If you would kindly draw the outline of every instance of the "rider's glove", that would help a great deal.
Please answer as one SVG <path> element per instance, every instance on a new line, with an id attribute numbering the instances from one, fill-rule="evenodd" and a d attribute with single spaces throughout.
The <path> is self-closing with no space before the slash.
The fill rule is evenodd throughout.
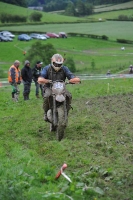
<path id="1" fill-rule="evenodd" d="M 52 83 L 52 80 L 48 80 L 48 83 Z"/>

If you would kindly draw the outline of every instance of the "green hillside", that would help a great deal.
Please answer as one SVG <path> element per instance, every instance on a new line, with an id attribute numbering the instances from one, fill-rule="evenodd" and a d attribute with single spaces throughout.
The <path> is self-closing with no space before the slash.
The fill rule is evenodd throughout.
<path id="1" fill-rule="evenodd" d="M 89 16 L 87 17 L 91 19 L 93 19 L 91 18 L 98 20 L 99 20 L 100 17 L 102 20 L 113 19 L 118 19 L 118 16 L 122 15 L 126 15 L 128 17 L 133 17 L 133 9 L 127 9 L 125 10 L 121 10 L 113 11 L 103 12 Z"/>
<path id="2" fill-rule="evenodd" d="M 106 72 L 110 69 L 112 74 L 113 73 L 118 73 L 122 71 L 123 70 L 127 70 L 129 66 L 129 65 L 133 63 L 133 56 L 132 58 L 133 50 L 133 46 L 128 44 L 125 44 L 125 51 L 121 51 L 122 44 L 116 42 L 99 40 L 87 38 L 75 37 L 69 37 L 66 39 L 49 39 L 46 41 L 41 41 L 42 44 L 46 44 L 50 43 L 54 46 L 57 51 L 58 52 L 65 56 L 66 60 L 69 57 L 73 58 L 74 61 L 76 65 L 77 73 L 84 74 L 106 74 Z M 21 61 L 21 67 L 22 69 L 24 59 L 26 59 L 23 55 L 23 51 L 27 52 L 26 57 L 32 44 L 33 44 L 38 40 L 32 40 L 28 42 L 22 42 L 17 40 L 17 35 L 13 42 L 1 42 L 1 48 L 2 50 L 0 56 L 0 68 L 6 72 L 5 76 L 7 77 L 7 71 L 9 68 L 10 64 L 11 64 L 17 59 Z M 45 63 L 45 59 L 44 61 L 44 65 L 49 63 Z M 94 63 L 94 67 L 93 68 L 92 62 Z M 34 63 L 31 64 L 34 66 Z"/>
<path id="3" fill-rule="evenodd" d="M 21 15 L 26 16 L 28 17 L 31 13 L 35 12 L 34 10 L 13 5 L 4 3 L 2 2 L 0 2 L 0 14 L 4 12 L 5 13 L 9 13 L 13 15 Z M 46 13 L 41 11 L 35 11 L 39 13 L 41 12 L 43 16 L 41 20 L 41 22 L 51 23 L 51 22 L 55 23 L 53 22 L 75 22 L 79 21 L 79 18 L 75 17 L 64 16 L 62 15 L 54 14 Z M 80 18 L 81 21 L 85 21 L 85 19 L 84 18 Z"/>
<path id="4" fill-rule="evenodd" d="M 95 6 L 94 9 L 95 14 L 88 16 L 80 18 L 78 17 L 72 17 L 61 15 L 57 12 L 52 12 L 48 13 L 40 11 L 35 11 L 30 9 L 17 6 L 1 2 L 0 3 L 0 14 L 4 12 L 5 13 L 9 13 L 13 15 L 18 15 L 20 14 L 24 16 L 29 17 L 31 13 L 36 12 L 42 13 L 43 17 L 41 18 L 41 22 L 47 23 L 66 22 L 79 22 L 79 21 L 83 22 L 88 20 L 88 22 L 93 19 L 98 20 L 100 19 L 98 18 L 107 19 L 117 19 L 119 15 L 125 15 L 129 17 L 133 16 L 133 1 L 130 2 L 116 5 L 107 5 L 109 6 L 103 5 L 99 6 Z"/>
<path id="5" fill-rule="evenodd" d="M 98 20 L 99 18 L 103 20 L 110 19 L 118 19 L 118 16 L 123 15 L 127 16 L 129 18 L 133 18 L 133 1 L 129 2 L 120 4 L 112 5 L 107 5 L 95 6 L 94 11 L 96 13 L 90 16 L 87 17 L 91 19 L 93 19 L 91 18 Z"/>
<path id="6" fill-rule="evenodd" d="M 119 4 L 111 5 L 105 5 L 95 6 L 94 9 L 95 14 L 96 13 L 101 12 L 105 12 L 119 10 L 125 10 L 133 8 L 133 1 L 128 2 Z"/>

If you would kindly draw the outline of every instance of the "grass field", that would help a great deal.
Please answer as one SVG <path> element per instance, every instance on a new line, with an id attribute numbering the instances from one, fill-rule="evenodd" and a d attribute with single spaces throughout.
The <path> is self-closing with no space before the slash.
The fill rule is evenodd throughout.
<path id="1" fill-rule="evenodd" d="M 71 32 L 76 33 L 82 33 L 98 35 L 105 35 L 110 38 L 108 39 L 116 41 L 116 39 L 122 39 L 133 40 L 132 31 L 133 25 L 132 27 L 132 22 L 127 22 L 107 21 L 105 22 L 86 23 L 80 23 L 80 25 L 76 23 L 77 24 L 52 24 L 38 25 L 34 25 L 10 26 L 12 27 L 8 26 L 8 27 L 3 25 L 3 27 L 0 27 L 0 30 L 18 31 L 23 33 L 24 32 L 54 32 L 56 33 L 64 31 L 64 32 L 69 33 Z"/>
<path id="2" fill-rule="evenodd" d="M 0 132 L 0 167 L 0 199 L 5 200 L 15 199 L 20 200 L 31 200 L 56 199 L 65 200 L 69 199 L 74 200 L 92 200 L 96 199 L 103 200 L 114 200 L 118 199 L 125 200 L 125 199 L 132 200 L 133 196 L 132 190 L 133 182 L 133 176 L 132 163 L 133 159 L 132 142 L 132 97 L 132 79 L 111 79 L 109 80 L 104 80 L 84 81 L 79 85 L 68 86 L 68 90 L 73 94 L 73 110 L 70 111 L 69 122 L 66 132 L 65 138 L 60 143 L 55 140 L 55 135 L 49 132 L 49 126 L 43 120 L 42 99 L 35 99 L 35 88 L 33 84 L 30 96 L 31 100 L 27 102 L 23 102 L 22 89 L 22 85 L 20 88 L 20 101 L 16 104 L 11 101 L 11 87 L 0 88 L 0 102 L 1 109 L 0 118 L 2 126 Z M 57 182 L 54 178 L 64 161 L 69 165 L 66 170 L 66 174 L 73 180 L 71 184 L 62 176 Z"/>

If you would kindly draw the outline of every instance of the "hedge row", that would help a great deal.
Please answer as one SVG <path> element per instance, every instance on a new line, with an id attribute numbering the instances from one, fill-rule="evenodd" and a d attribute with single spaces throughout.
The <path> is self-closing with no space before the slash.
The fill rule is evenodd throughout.
<path id="1" fill-rule="evenodd" d="M 89 34 L 77 33 L 68 33 L 69 36 L 82 37 L 86 37 L 95 39 L 99 39 L 108 40 L 108 37 L 105 35 L 100 36 L 98 35 Z"/>
<path id="2" fill-rule="evenodd" d="M 95 22 L 93 23 L 98 22 L 103 22 L 105 21 L 101 21 L 93 19 L 88 19 L 86 20 L 82 21 L 84 20 L 79 20 L 71 22 L 59 22 L 61 21 L 57 22 L 27 22 L 21 23 L 23 22 L 17 23 L 4 23 L 0 24 L 0 27 L 6 26 L 6 27 L 11 26 L 15 26 L 18 25 L 16 26 L 29 25 L 38 25 L 53 24 L 73 24 L 78 23 L 76 24 L 81 23 L 87 23 L 92 22 L 90 23 Z"/>
<path id="3" fill-rule="evenodd" d="M 117 39 L 117 42 L 122 43 L 129 44 L 133 44 L 133 41 L 131 40 L 121 39 Z"/>

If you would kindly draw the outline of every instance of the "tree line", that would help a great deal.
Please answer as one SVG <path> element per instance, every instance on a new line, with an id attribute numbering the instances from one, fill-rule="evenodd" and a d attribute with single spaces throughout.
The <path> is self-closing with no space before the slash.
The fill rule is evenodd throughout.
<path id="1" fill-rule="evenodd" d="M 52 9 L 60 10 L 61 9 L 65 10 L 67 5 L 70 3 L 73 3 L 75 5 L 80 1 L 84 3 L 92 4 L 93 6 L 97 5 L 110 4 L 116 4 L 123 3 L 131 1 L 132 0 L 0 0 L 0 2 L 3 2 L 16 5 L 24 7 L 33 6 L 43 6 L 44 8 L 44 10 L 48 10 L 53 11 Z"/>

